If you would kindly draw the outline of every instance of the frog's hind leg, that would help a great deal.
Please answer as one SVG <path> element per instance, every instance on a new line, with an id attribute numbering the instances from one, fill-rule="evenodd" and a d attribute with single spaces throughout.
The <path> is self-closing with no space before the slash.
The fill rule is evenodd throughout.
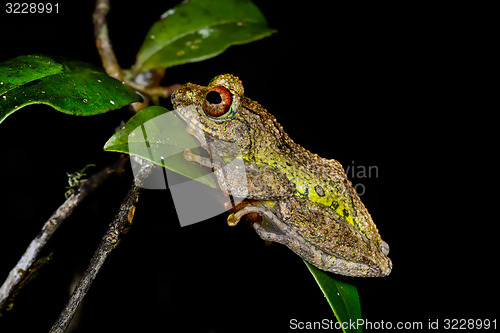
<path id="1" fill-rule="evenodd" d="M 295 231 L 283 223 L 279 221 L 276 223 L 266 223 L 265 226 L 261 223 L 253 223 L 252 225 L 254 229 L 257 233 L 262 239 L 267 241 L 279 243 L 287 246 L 292 245 L 291 243 L 297 240 L 297 244 L 295 244 L 295 248 L 300 247 L 301 242 L 303 245 L 306 241 Z"/>
<path id="2" fill-rule="evenodd" d="M 253 227 L 262 239 L 280 243 L 286 245 L 289 243 L 290 238 L 297 238 L 303 241 L 303 239 L 295 230 L 279 220 L 277 216 L 268 210 L 263 208 L 249 205 L 228 216 L 228 225 L 233 226 L 237 224 L 243 216 L 254 213 L 259 214 L 262 218 L 262 222 L 253 222 Z"/>
<path id="3" fill-rule="evenodd" d="M 268 241 L 282 244 L 290 248 L 300 256 L 311 262 L 312 255 L 311 252 L 311 246 L 308 246 L 306 240 L 296 231 L 291 227 L 284 223 L 274 214 L 268 210 L 260 207 L 251 206 L 247 206 L 237 212 L 232 214 L 228 218 L 228 225 L 236 225 L 242 217 L 248 214 L 257 213 L 262 217 L 262 221 L 252 223 L 253 228 L 262 239 Z"/>
<path id="4" fill-rule="evenodd" d="M 252 206 L 248 206 L 229 216 L 238 220 L 245 215 L 252 213 L 257 213 L 262 217 L 262 221 L 252 223 L 253 227 L 259 236 L 264 240 L 279 243 L 286 246 L 302 258 L 322 270 L 344 275 L 355 276 L 381 276 L 379 270 L 368 266 L 362 263 L 358 263 L 339 258 L 320 250 L 315 246 L 307 242 L 295 229 L 280 221 L 278 217 L 271 212 L 263 208 Z"/>
<path id="5" fill-rule="evenodd" d="M 268 217 L 271 217 L 275 215 L 271 213 L 262 208 L 253 206 L 246 206 L 236 212 L 229 215 L 227 219 L 228 225 L 231 226 L 236 226 L 243 216 L 254 213 L 256 213 L 262 216 L 271 215 L 273 215 Z"/>

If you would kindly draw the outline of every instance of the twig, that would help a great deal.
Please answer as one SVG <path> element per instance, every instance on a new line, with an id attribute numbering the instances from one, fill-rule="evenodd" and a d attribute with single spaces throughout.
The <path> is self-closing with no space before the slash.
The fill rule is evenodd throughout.
<path id="1" fill-rule="evenodd" d="M 124 82 L 134 89 L 146 95 L 151 96 L 154 101 L 157 97 L 168 98 L 176 90 L 181 87 L 178 83 L 165 87 L 158 86 L 165 73 L 164 69 L 159 69 L 155 71 L 149 71 L 145 78 L 139 78 L 140 75 L 132 75 L 132 71 L 122 70 L 119 64 L 115 54 L 109 37 L 106 17 L 110 10 L 110 5 L 109 0 L 97 0 L 95 9 L 93 14 L 94 34 L 97 48 L 104 68 L 108 75 Z M 141 109 L 143 107 L 138 103 L 135 108 Z"/>
<path id="2" fill-rule="evenodd" d="M 78 192 L 71 195 L 53 214 L 45 223 L 38 235 L 33 239 L 25 252 L 16 265 L 10 272 L 6 280 L 0 288 L 0 315 L 12 305 L 14 298 L 19 291 L 25 277 L 42 250 L 56 230 L 66 218 L 70 216 L 76 207 L 83 201 L 85 197 L 103 182 L 110 174 L 122 169 L 126 160 L 121 159 L 114 164 L 103 169 L 86 180 Z"/>
<path id="3" fill-rule="evenodd" d="M 72 319 L 81 302 L 87 293 L 92 283 L 95 279 L 100 269 L 107 257 L 116 246 L 122 235 L 127 232 L 134 215 L 135 209 L 135 205 L 138 200 L 141 187 L 145 180 L 151 173 L 155 166 L 151 163 L 145 162 L 136 176 L 133 183 L 113 221 L 110 224 L 90 262 L 88 267 L 75 289 L 65 308 L 61 313 L 58 319 L 51 329 L 50 333 L 61 333 L 65 331 Z"/>
<path id="4" fill-rule="evenodd" d="M 102 60 L 104 69 L 106 70 L 107 74 L 116 79 L 123 81 L 123 73 L 119 65 L 112 46 L 108 33 L 108 29 L 106 17 L 110 9 L 109 0 L 97 0 L 95 9 L 93 15 L 94 33 L 96 44 L 96 46 Z"/>

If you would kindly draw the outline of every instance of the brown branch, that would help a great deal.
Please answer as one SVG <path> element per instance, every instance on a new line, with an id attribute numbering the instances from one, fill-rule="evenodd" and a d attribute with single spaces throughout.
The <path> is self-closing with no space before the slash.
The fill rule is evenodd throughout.
<path id="1" fill-rule="evenodd" d="M 123 81 L 123 73 L 119 65 L 112 46 L 108 33 L 108 29 L 106 17 L 110 9 L 109 0 L 97 0 L 95 9 L 93 15 L 94 33 L 96 44 L 96 46 L 102 61 L 104 69 L 106 70 L 107 74 L 116 79 Z"/>
<path id="2" fill-rule="evenodd" d="M 104 181 L 109 175 L 122 169 L 126 160 L 121 159 L 114 164 L 103 169 L 86 180 L 78 192 L 71 195 L 53 214 L 45 223 L 38 235 L 33 239 L 23 255 L 15 266 L 10 272 L 6 280 L 0 288 L 0 317 L 4 311 L 12 306 L 15 296 L 19 291 L 33 264 L 38 257 L 40 253 L 58 227 L 66 220 L 86 197 L 90 193 Z"/>
<path id="3" fill-rule="evenodd" d="M 76 287 L 66 306 L 61 313 L 59 318 L 49 331 L 52 333 L 61 333 L 65 331 L 72 319 L 81 302 L 87 293 L 91 285 L 107 257 L 116 246 L 122 235 L 127 232 L 134 215 L 135 209 L 135 205 L 138 200 L 141 187 L 145 180 L 151 173 L 155 166 L 151 163 L 144 161 L 142 168 L 136 176 L 133 183 L 113 221 L 110 224 L 97 249 L 92 258 L 86 271 Z"/>
<path id="4" fill-rule="evenodd" d="M 148 71 L 147 74 L 141 73 L 134 73 L 129 70 L 122 70 L 118 62 L 109 37 L 106 17 L 110 10 L 110 4 L 109 0 L 97 0 L 93 15 L 94 34 L 96 45 L 98 51 L 105 70 L 108 75 L 125 83 L 134 89 L 146 95 L 151 97 L 153 101 L 157 101 L 158 97 L 167 98 L 176 90 L 181 87 L 178 83 L 165 87 L 160 87 L 160 82 L 165 73 L 165 69 L 161 68 L 152 71 Z M 145 103 L 134 103 L 132 106 L 136 112 L 147 106 L 150 102 L 146 101 Z"/>

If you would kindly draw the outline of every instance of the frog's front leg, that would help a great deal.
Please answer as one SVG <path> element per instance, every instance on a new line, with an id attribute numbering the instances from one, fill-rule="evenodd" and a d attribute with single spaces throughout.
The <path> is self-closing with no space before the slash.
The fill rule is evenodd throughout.
<path id="1" fill-rule="evenodd" d="M 185 149 L 183 155 L 186 160 L 189 161 L 195 162 L 201 165 L 206 167 L 213 168 L 213 164 L 210 158 L 209 158 L 194 154 L 190 149 Z"/>
<path id="2" fill-rule="evenodd" d="M 225 160 L 216 153 L 210 153 L 210 158 L 205 157 L 194 154 L 190 149 L 184 149 L 184 158 L 188 161 L 192 161 L 206 167 L 212 168 L 217 178 L 220 187 L 224 192 L 239 198 L 255 199 L 259 200 L 266 199 L 280 199 L 291 196 L 295 190 L 295 185 L 289 181 L 287 177 L 280 171 L 276 168 L 260 162 L 249 162 L 236 157 L 229 161 Z"/>

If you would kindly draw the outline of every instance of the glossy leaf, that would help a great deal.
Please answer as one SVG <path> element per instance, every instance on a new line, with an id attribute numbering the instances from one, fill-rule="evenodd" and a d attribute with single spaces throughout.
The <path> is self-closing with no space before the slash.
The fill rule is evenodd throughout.
<path id="1" fill-rule="evenodd" d="M 340 323 L 344 323 L 343 328 L 343 332 L 362 332 L 361 326 L 356 329 L 349 328 L 349 323 L 355 323 L 358 319 L 362 319 L 359 297 L 356 287 L 345 282 L 340 281 L 333 278 L 327 273 L 304 261 L 325 296 L 337 319 Z"/>
<path id="2" fill-rule="evenodd" d="M 118 109 L 124 106 L 141 100 L 140 96 L 127 86 L 117 80 L 110 77 L 95 66 L 81 62 L 60 58 L 56 58 L 43 55 L 25 55 L 0 63 L 0 123 L 13 112 L 27 105 L 40 103 L 49 105 L 62 112 L 73 115 L 82 116 L 89 116 L 99 114 Z"/>
<path id="3" fill-rule="evenodd" d="M 185 63 L 199 61 L 216 56 L 232 45 L 248 43 L 266 37 L 276 31 L 268 27 L 265 18 L 257 7 L 250 0 L 192 0 L 174 7 L 163 14 L 160 21 L 156 22 L 149 31 L 143 44 L 138 53 L 134 71 L 138 72 L 160 67 L 165 68 Z"/>
<path id="4" fill-rule="evenodd" d="M 105 150 L 125 153 L 141 157 L 166 168 L 189 178 L 197 180 L 216 189 L 216 185 L 209 174 L 213 171 L 196 163 L 187 161 L 183 156 L 183 152 L 187 148 L 199 155 L 206 155 L 205 151 L 200 147 L 198 141 L 192 136 L 185 131 L 186 125 L 183 121 L 172 112 L 160 106 L 152 106 L 142 110 L 134 116 L 119 130 L 107 141 L 104 147 Z"/>

